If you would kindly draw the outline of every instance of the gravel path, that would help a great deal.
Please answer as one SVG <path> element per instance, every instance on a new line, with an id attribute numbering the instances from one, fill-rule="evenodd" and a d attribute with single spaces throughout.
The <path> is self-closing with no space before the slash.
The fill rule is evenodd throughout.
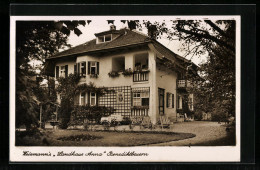
<path id="1" fill-rule="evenodd" d="M 187 122 L 175 123 L 173 126 L 172 131 L 174 132 L 178 132 L 191 133 L 196 134 L 196 137 L 191 138 L 177 141 L 167 142 L 165 143 L 153 144 L 149 146 L 186 146 L 193 145 L 204 142 L 209 141 L 213 141 L 222 138 L 226 136 L 226 131 L 224 126 L 223 125 L 224 123 L 219 124 L 216 122 L 199 121 L 195 121 L 193 122 Z"/>

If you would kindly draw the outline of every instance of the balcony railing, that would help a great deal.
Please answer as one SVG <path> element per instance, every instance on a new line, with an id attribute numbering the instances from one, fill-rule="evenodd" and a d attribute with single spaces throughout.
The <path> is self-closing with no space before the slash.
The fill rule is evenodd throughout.
<path id="1" fill-rule="evenodd" d="M 135 71 L 133 74 L 133 82 L 139 82 L 148 81 L 149 75 L 149 71 Z"/>
<path id="2" fill-rule="evenodd" d="M 191 82 L 188 80 L 178 80 L 177 85 L 178 88 L 182 88 L 191 87 Z"/>
<path id="3" fill-rule="evenodd" d="M 131 109 L 131 116 L 148 116 L 149 106 L 143 106 L 137 107 L 139 106 L 133 106 Z"/>

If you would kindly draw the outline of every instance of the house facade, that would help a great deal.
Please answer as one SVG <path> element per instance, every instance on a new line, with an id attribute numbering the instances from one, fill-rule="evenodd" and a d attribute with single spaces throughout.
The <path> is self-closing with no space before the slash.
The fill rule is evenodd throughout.
<path id="1" fill-rule="evenodd" d="M 97 87 L 105 87 L 112 90 L 101 96 L 97 96 L 94 92 L 85 93 L 81 93 L 75 96 L 75 105 L 84 105 L 88 104 L 92 106 L 97 105 L 111 107 L 115 109 L 114 114 L 130 117 L 133 116 L 150 116 L 152 123 L 157 123 L 160 116 L 164 115 L 174 122 L 180 120 L 179 112 L 183 109 L 183 96 L 188 95 L 188 106 L 191 111 L 194 109 L 193 104 L 193 94 L 188 94 L 187 88 L 189 87 L 189 82 L 184 78 L 188 68 L 192 69 L 196 67 L 194 64 L 174 53 L 155 40 L 139 32 L 127 29 L 116 30 L 113 25 L 108 31 L 95 34 L 96 38 L 83 44 L 57 54 L 47 59 L 47 63 L 46 68 L 51 71 L 48 73 L 56 78 L 69 76 L 67 75 L 77 73 L 81 76 L 79 84 L 88 83 L 93 83 Z M 60 96 L 58 100 L 60 103 Z"/>

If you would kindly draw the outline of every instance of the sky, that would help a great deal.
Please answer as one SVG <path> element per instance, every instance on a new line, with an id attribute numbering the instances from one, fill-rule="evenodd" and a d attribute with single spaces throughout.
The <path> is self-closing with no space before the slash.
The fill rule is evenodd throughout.
<path id="1" fill-rule="evenodd" d="M 108 24 L 107 20 L 97 18 L 99 19 L 93 20 L 88 24 L 87 22 L 85 26 L 86 27 L 82 26 L 77 27 L 81 30 L 82 34 L 79 36 L 73 33 L 69 36 L 68 43 L 72 45 L 72 47 L 82 44 L 90 40 L 95 39 L 95 35 L 93 34 L 109 30 L 111 24 Z M 166 47 L 173 51 L 175 53 L 181 56 L 184 56 L 185 52 L 183 51 L 179 51 L 180 47 L 181 47 L 181 43 L 177 40 L 170 41 L 165 37 L 160 38 L 162 39 L 157 39 L 157 41 L 158 41 Z M 123 28 L 127 27 L 127 23 L 123 23 L 119 20 L 115 20 L 114 22 L 114 26 L 115 24 L 117 30 Z M 200 63 L 205 61 L 206 59 L 206 57 L 201 57 L 193 56 L 192 61 L 193 62 L 198 65 Z M 137 30 L 147 35 L 147 29 L 143 27 L 142 30 L 143 31 Z M 185 58 L 190 59 L 189 55 Z M 166 23 L 167 25 L 167 20 Z"/>

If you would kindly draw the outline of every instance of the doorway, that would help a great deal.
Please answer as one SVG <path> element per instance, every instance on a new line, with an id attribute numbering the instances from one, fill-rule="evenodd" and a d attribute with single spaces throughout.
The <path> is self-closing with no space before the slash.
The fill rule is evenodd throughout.
<path id="1" fill-rule="evenodd" d="M 164 115 L 164 105 L 165 101 L 164 103 L 165 90 L 160 88 L 158 88 L 159 102 L 159 115 Z"/>

